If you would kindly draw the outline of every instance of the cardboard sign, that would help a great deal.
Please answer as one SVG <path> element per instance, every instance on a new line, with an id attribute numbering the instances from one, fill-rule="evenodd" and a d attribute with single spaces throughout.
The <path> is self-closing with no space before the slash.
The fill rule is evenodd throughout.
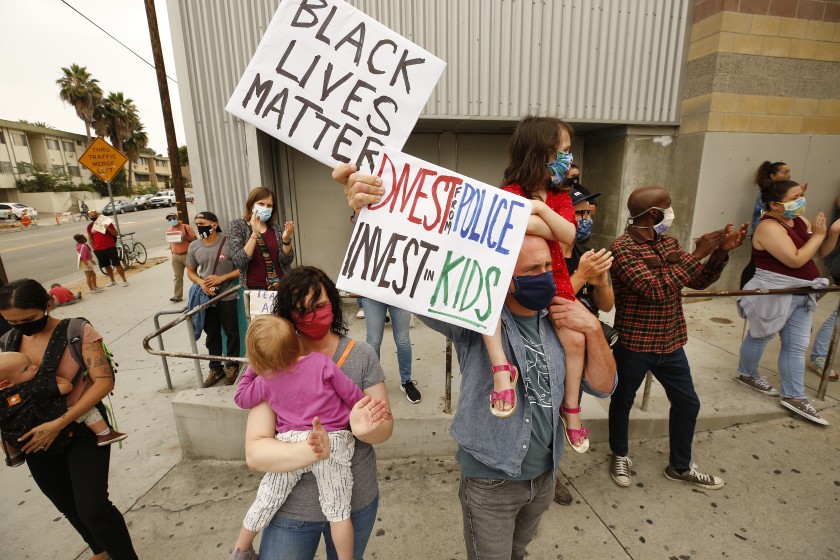
<path id="1" fill-rule="evenodd" d="M 443 61 L 341 0 L 284 0 L 280 4 L 255 53 L 226 107 L 228 112 L 331 167 L 341 163 L 352 163 L 371 172 L 384 145 L 401 150 L 446 65 Z"/>
<path id="2" fill-rule="evenodd" d="M 182 242 L 182 235 L 180 231 L 174 232 L 166 232 L 165 237 L 167 243 L 178 243 Z"/>
<path id="3" fill-rule="evenodd" d="M 486 334 L 492 334 L 495 330 L 531 212 L 531 203 L 526 199 L 386 147 L 377 172 L 386 191 L 379 203 L 363 209 L 359 215 L 340 271 L 337 286 L 344 290 Z"/>
<path id="4" fill-rule="evenodd" d="M 272 290 L 246 290 L 245 292 L 248 303 L 249 319 L 252 320 L 258 316 L 264 314 L 271 314 L 272 312 L 277 291 Z"/>
<path id="5" fill-rule="evenodd" d="M 100 233 L 105 233 L 108 226 L 110 226 L 113 222 L 113 220 L 107 216 L 100 214 L 95 221 L 92 227 L 92 231 Z"/>

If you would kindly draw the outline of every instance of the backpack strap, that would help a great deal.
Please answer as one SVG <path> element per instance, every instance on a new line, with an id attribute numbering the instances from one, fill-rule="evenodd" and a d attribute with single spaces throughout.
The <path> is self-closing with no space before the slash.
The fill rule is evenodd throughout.
<path id="1" fill-rule="evenodd" d="M 49 375 L 54 377 L 64 352 L 68 345 L 67 329 L 71 319 L 62 319 L 54 330 L 46 347 L 40 369 Z"/>
<path id="2" fill-rule="evenodd" d="M 0 337 L 0 346 L 2 346 L 3 351 L 15 351 L 19 348 L 22 335 L 18 329 L 13 327 Z"/>
<path id="3" fill-rule="evenodd" d="M 336 363 L 337 367 L 341 368 L 345 361 L 349 355 L 356 342 L 355 338 L 350 340 L 350 341 L 337 362 Z"/>
<path id="4" fill-rule="evenodd" d="M 72 356 L 82 370 L 83 371 L 88 370 L 82 354 L 82 348 L 84 329 L 89 322 L 87 319 L 81 317 L 70 319 L 67 334 L 68 345 Z"/>

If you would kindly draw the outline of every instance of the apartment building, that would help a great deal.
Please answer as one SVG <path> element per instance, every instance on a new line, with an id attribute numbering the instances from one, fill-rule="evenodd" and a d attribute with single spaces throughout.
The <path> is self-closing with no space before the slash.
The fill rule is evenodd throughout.
<path id="1" fill-rule="evenodd" d="M 16 189 L 17 182 L 31 176 L 36 169 L 42 171 L 53 171 L 69 175 L 75 184 L 90 183 L 90 173 L 77 162 L 86 149 L 86 137 L 83 135 L 25 123 L 9 121 L 0 119 L 0 189 Z"/>
<path id="2" fill-rule="evenodd" d="M 138 186 L 146 186 L 150 185 L 160 189 L 171 187 L 171 180 L 172 176 L 171 167 L 168 158 L 161 156 L 145 154 L 139 157 L 137 163 L 132 166 L 132 184 Z"/>

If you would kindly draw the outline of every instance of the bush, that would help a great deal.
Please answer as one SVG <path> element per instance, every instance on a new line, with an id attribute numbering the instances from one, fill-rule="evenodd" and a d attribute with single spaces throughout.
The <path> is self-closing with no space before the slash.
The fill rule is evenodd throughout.
<path id="1" fill-rule="evenodd" d="M 46 172 L 35 169 L 32 173 L 32 176 L 24 180 L 19 180 L 17 184 L 18 188 L 23 192 L 27 193 L 46 192 L 67 192 L 77 190 L 77 185 L 74 184 L 70 176 L 64 173 L 57 173 L 52 171 Z"/>
<path id="2" fill-rule="evenodd" d="M 127 192 L 126 176 L 127 176 L 125 169 L 121 168 L 111 181 L 111 188 L 114 196 L 130 196 L 131 193 Z M 91 175 L 91 180 L 96 192 L 97 192 L 104 197 L 108 197 L 108 193 L 107 184 L 94 174 Z"/>

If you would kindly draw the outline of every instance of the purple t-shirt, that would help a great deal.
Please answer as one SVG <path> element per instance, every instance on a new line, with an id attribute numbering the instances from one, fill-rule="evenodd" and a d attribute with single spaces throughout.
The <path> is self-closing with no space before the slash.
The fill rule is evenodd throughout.
<path id="1" fill-rule="evenodd" d="M 237 405 L 247 410 L 264 401 L 268 402 L 277 416 L 276 431 L 281 433 L 293 430 L 300 431 L 311 430 L 313 417 L 317 416 L 327 432 L 347 429 L 349 422 L 349 414 L 353 406 L 364 397 L 364 393 L 329 357 L 320 353 L 311 353 L 301 359 L 287 371 L 279 371 L 268 377 L 257 376 L 250 365 L 240 379 L 234 399 Z"/>

